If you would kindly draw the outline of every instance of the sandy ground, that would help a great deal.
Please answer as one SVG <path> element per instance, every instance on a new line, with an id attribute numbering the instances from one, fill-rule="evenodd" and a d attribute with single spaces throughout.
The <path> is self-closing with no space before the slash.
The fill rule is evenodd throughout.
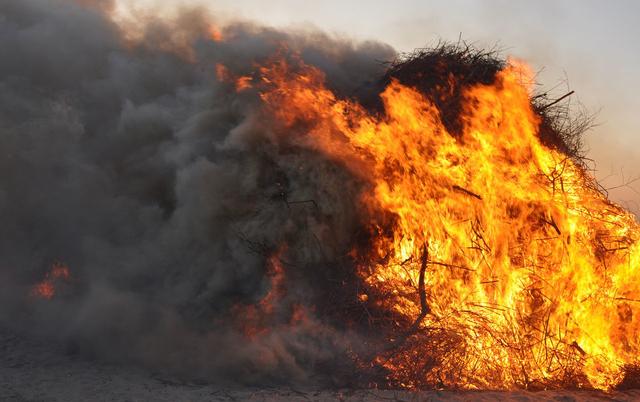
<path id="1" fill-rule="evenodd" d="M 540 392 L 442 392 L 434 391 L 424 392 L 351 390 L 333 391 L 296 390 L 292 389 L 230 390 L 211 385 L 179 384 L 153 375 L 142 370 L 97 364 L 78 357 L 69 356 L 56 347 L 32 340 L 25 339 L 10 331 L 0 328 L 0 401 L 23 402 L 126 401 L 130 402 L 143 401 L 197 402 L 202 401 L 402 401 L 410 402 L 419 401 L 552 401 L 559 402 L 582 401 L 640 401 L 640 391 L 629 391 L 621 393 L 550 391 Z"/>

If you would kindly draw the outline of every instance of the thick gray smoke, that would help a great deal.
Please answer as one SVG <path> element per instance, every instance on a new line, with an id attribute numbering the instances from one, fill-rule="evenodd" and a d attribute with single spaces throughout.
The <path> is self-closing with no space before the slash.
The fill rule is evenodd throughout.
<path id="1" fill-rule="evenodd" d="M 224 42 L 208 39 L 207 23 L 197 11 L 185 12 L 176 24 L 148 20 L 142 41 L 128 42 L 106 13 L 109 7 L 92 7 L 62 0 L 3 0 L 0 4 L 0 314 L 1 324 L 66 343 L 71 350 L 103 360 L 139 364 L 172 374 L 209 381 L 256 383 L 317 383 L 349 345 L 351 334 L 337 323 L 320 318 L 309 309 L 309 318 L 295 327 L 270 321 L 267 332 L 253 338 L 244 336 L 236 324 L 239 306 L 252 305 L 270 292 L 267 257 L 286 243 L 286 301 L 279 307 L 283 322 L 291 317 L 291 307 L 332 298 L 322 284 L 341 271 L 332 261 L 339 261 L 359 224 L 353 201 L 358 190 L 356 181 L 328 160 L 271 138 L 268 119 L 261 115 L 257 90 L 240 91 L 216 78 L 215 65 L 220 62 L 238 74 L 250 74 L 262 62 L 285 47 L 326 73 L 329 86 L 344 95 L 356 95 L 380 74 L 384 66 L 377 61 L 393 59 L 393 49 L 381 44 L 339 42 L 321 34 L 293 34 L 243 23 L 226 27 Z M 54 298 L 42 301 L 29 295 L 34 284 L 43 279 L 56 260 L 68 264 L 72 278 L 61 282 Z"/>

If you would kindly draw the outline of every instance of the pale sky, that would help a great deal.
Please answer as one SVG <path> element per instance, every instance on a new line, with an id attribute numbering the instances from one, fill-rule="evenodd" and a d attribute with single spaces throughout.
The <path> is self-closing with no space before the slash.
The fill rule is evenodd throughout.
<path id="1" fill-rule="evenodd" d="M 569 87 L 577 92 L 572 101 L 580 101 L 589 111 L 596 112 L 599 125 L 589 133 L 586 139 L 590 157 L 596 161 L 597 175 L 604 187 L 615 187 L 640 175 L 640 139 L 637 134 L 640 126 L 635 118 L 640 110 L 640 98 L 634 94 L 640 87 L 640 76 L 637 72 L 640 62 L 640 1 L 604 1 L 567 0 L 563 1 L 455 0 L 435 1 L 401 0 L 387 1 L 341 0 L 305 1 L 283 0 L 126 0 L 140 7 L 152 7 L 154 13 L 181 5 L 202 4 L 219 20 L 250 20 L 277 28 L 319 29 L 338 36 L 361 40 L 373 39 L 390 44 L 401 52 L 435 43 L 440 39 L 455 41 L 460 37 L 481 47 L 500 46 L 505 54 L 522 58 L 540 72 L 539 79 L 544 88 L 551 88 L 568 79 Z M 627 187 L 610 190 L 611 197 L 638 214 L 640 210 L 640 180 Z M 567 88 L 564 84 L 556 90 L 559 95 Z"/>

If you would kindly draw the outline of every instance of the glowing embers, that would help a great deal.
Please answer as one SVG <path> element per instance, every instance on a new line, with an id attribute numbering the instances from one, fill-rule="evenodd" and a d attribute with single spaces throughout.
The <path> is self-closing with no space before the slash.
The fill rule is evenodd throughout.
<path id="1" fill-rule="evenodd" d="M 368 248 L 355 250 L 357 268 L 364 287 L 359 299 L 378 320 L 388 343 L 369 364 L 386 369 L 388 385 L 409 387 L 514 388 L 585 387 L 610 388 L 622 380 L 623 366 L 638 364 L 639 341 L 640 277 L 637 267 L 640 262 L 639 228 L 632 215 L 607 200 L 580 166 L 567 156 L 542 144 L 539 134 L 540 117 L 533 111 L 528 86 L 532 80 L 523 66 L 509 65 L 497 73 L 493 84 L 468 86 L 462 93 L 461 133 L 450 133 L 441 119 L 442 110 L 416 90 L 392 80 L 380 95 L 385 113 L 373 115 L 355 101 L 340 99 L 324 86 L 322 73 L 299 62 L 294 69 L 281 59 L 262 69 L 265 88 L 262 98 L 279 123 L 278 134 L 301 146 L 316 150 L 338 162 L 365 183 L 358 203 L 372 239 Z M 421 256 L 424 246 L 428 248 L 424 291 L 420 291 Z M 429 313 L 424 316 L 421 299 L 426 299 Z"/>
<path id="2" fill-rule="evenodd" d="M 286 247 L 282 247 L 267 259 L 266 273 L 269 280 L 268 291 L 261 299 L 252 304 L 236 304 L 232 309 L 232 313 L 235 318 L 234 323 L 241 333 L 249 339 L 254 340 L 260 336 L 266 336 L 270 331 L 283 327 L 293 327 L 307 324 L 307 312 L 306 307 L 287 298 L 287 280 L 283 266 L 282 255 L 286 253 Z"/>
<path id="3" fill-rule="evenodd" d="M 55 297 L 58 288 L 61 283 L 68 282 L 71 277 L 69 269 L 66 265 L 58 262 L 56 262 L 51 267 L 49 271 L 47 271 L 42 281 L 33 286 L 30 291 L 30 295 L 35 298 L 49 300 Z"/>

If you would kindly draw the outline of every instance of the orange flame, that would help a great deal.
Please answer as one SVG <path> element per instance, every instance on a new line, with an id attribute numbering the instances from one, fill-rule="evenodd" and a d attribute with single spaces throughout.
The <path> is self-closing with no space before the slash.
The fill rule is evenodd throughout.
<path id="1" fill-rule="evenodd" d="M 50 271 L 46 273 L 44 279 L 32 287 L 30 293 L 32 297 L 49 300 L 55 296 L 56 292 L 56 286 L 59 281 L 68 281 L 70 278 L 70 273 L 69 269 L 66 265 L 59 263 L 54 263 L 52 266 Z"/>
<path id="2" fill-rule="evenodd" d="M 248 89 L 252 87 L 251 80 L 252 82 L 252 78 L 248 76 L 242 76 L 237 79 L 236 79 L 235 83 L 236 91 L 240 92 L 241 91 Z"/>
<path id="3" fill-rule="evenodd" d="M 237 325 L 242 333 L 249 339 L 254 339 L 259 335 L 263 335 L 270 332 L 270 328 L 274 323 L 277 308 L 282 299 L 286 295 L 285 280 L 285 275 L 280 258 L 287 248 L 283 247 L 267 259 L 267 276 L 271 285 L 266 295 L 255 304 L 234 306 L 234 316 L 238 317 Z M 299 312 L 294 311 L 294 316 L 300 315 Z M 292 320 L 296 319 L 292 316 Z"/>
<path id="4" fill-rule="evenodd" d="M 208 31 L 209 37 L 212 41 L 216 42 L 220 42 L 224 40 L 223 35 L 220 29 L 216 26 L 210 26 Z"/>
<path id="5" fill-rule="evenodd" d="M 252 87 L 252 77 L 248 76 L 241 76 L 239 77 L 230 71 L 223 63 L 218 63 L 215 65 L 216 77 L 220 82 L 231 83 L 235 86 L 236 92 L 240 92 L 248 89 Z"/>
<path id="6" fill-rule="evenodd" d="M 366 290 L 359 300 L 392 315 L 398 327 L 407 330 L 415 321 L 417 328 L 389 354 L 381 351 L 372 363 L 388 369 L 388 382 L 406 387 L 435 386 L 475 388 L 555 387 L 571 378 L 574 386 L 608 389 L 621 381 L 624 366 L 638 364 L 640 348 L 640 229 L 633 216 L 607 199 L 584 170 L 564 154 L 541 143 L 538 133 L 540 120 L 531 107 L 528 68 L 514 61 L 497 75 L 494 85 L 477 85 L 464 92 L 461 136 L 448 132 L 435 105 L 418 92 L 393 80 L 381 95 L 385 110 L 384 116 L 372 115 L 354 101 L 339 99 L 325 86 L 322 73 L 304 65 L 294 73 L 286 62 L 280 60 L 261 70 L 268 88 L 261 96 L 282 126 L 282 134 L 341 163 L 366 184 L 359 200 L 374 237 L 371 250 L 358 250 L 359 273 Z M 424 294 L 428 312 L 425 316 L 419 291 L 423 261 Z M 295 137 L 300 126 L 306 131 Z"/>

